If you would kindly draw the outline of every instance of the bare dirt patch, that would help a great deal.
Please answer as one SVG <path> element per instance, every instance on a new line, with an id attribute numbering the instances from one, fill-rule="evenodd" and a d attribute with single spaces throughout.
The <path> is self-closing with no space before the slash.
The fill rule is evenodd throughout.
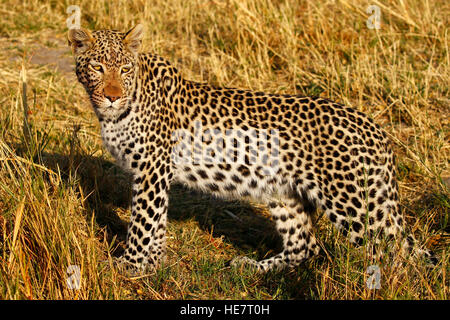
<path id="1" fill-rule="evenodd" d="M 3 38 L 2 47 L 11 62 L 21 61 L 24 60 L 36 67 L 42 66 L 47 68 L 52 72 L 58 72 L 66 78 L 70 80 L 75 80 L 74 61 L 67 43 L 62 39 L 51 36 L 47 37 L 43 36 L 43 38 L 39 40 L 25 39 L 13 39 Z"/>

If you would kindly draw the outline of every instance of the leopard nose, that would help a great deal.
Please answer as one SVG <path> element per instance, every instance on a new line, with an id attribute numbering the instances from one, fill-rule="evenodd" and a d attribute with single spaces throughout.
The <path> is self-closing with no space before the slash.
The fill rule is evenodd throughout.
<path id="1" fill-rule="evenodd" d="M 122 92 L 121 88 L 117 85 L 106 85 L 103 91 L 104 95 L 104 96 L 112 102 L 113 102 L 121 98 Z"/>
<path id="2" fill-rule="evenodd" d="M 104 96 L 112 102 L 114 102 L 120 98 L 120 96 L 108 95 L 106 95 Z"/>

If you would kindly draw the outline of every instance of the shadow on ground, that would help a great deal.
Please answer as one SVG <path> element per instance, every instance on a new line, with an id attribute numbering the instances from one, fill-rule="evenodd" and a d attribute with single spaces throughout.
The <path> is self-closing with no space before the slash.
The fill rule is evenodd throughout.
<path id="1" fill-rule="evenodd" d="M 169 221 L 180 221 L 193 220 L 197 222 L 200 228 L 216 237 L 223 236 L 225 241 L 231 244 L 245 255 L 251 254 L 260 259 L 267 258 L 281 251 L 281 239 L 278 235 L 271 220 L 267 217 L 262 208 L 253 206 L 246 202 L 224 200 L 186 188 L 179 184 L 173 184 L 170 192 Z M 45 165 L 54 170 L 59 169 L 63 173 L 66 180 L 73 181 L 81 187 L 84 197 L 88 196 L 85 205 L 90 211 L 95 213 L 95 220 L 98 226 L 107 230 L 107 240 L 109 244 L 116 238 L 120 243 L 113 255 L 120 255 L 124 249 L 128 222 L 128 211 L 131 199 L 131 193 L 130 176 L 113 163 L 102 158 L 83 155 L 71 156 L 52 155 L 48 154 L 44 157 Z M 262 284 L 270 292 L 277 292 L 281 288 L 285 297 L 292 299 L 308 299 L 311 294 L 310 289 L 314 279 L 311 269 L 303 265 L 290 272 L 274 272 L 264 276 Z"/>
<path id="2" fill-rule="evenodd" d="M 169 221 L 180 221 L 193 220 L 197 222 L 200 228 L 216 237 L 223 236 L 225 241 L 231 244 L 245 255 L 251 254 L 260 259 L 269 257 L 281 251 L 281 239 L 278 235 L 271 220 L 264 215 L 261 208 L 256 208 L 245 202 L 224 200 L 186 188 L 178 184 L 173 184 L 170 192 Z M 58 169 L 65 174 L 64 178 L 68 180 L 75 178 L 75 182 L 80 186 L 85 197 L 89 195 L 86 200 L 88 208 L 95 213 L 95 220 L 99 227 L 107 230 L 107 240 L 109 244 L 116 238 L 122 244 L 115 250 L 114 255 L 120 255 L 124 248 L 128 222 L 127 213 L 131 199 L 131 193 L 130 176 L 113 163 L 99 157 L 46 155 L 45 165 L 55 170 Z M 291 272 L 274 272 L 264 276 L 262 284 L 270 292 L 277 292 L 281 288 L 285 297 L 292 299 L 308 299 L 311 294 L 310 290 L 314 277 L 311 269 L 303 265 Z"/>
<path id="3" fill-rule="evenodd" d="M 170 192 L 169 221 L 196 220 L 201 229 L 217 237 L 224 236 L 224 240 L 241 250 L 245 252 L 254 252 L 259 259 L 271 254 L 281 251 L 281 240 L 277 234 L 273 224 L 261 211 L 244 202 L 219 199 L 212 196 L 188 189 L 181 185 L 173 184 Z M 125 241 L 128 223 L 127 214 L 131 200 L 131 193 L 130 176 L 113 163 L 98 157 L 84 156 L 65 156 L 54 154 L 45 154 L 42 158 L 45 166 L 55 171 L 61 171 L 64 180 L 79 184 L 86 201 L 85 205 L 95 213 L 95 220 L 100 228 L 106 228 L 109 242 L 116 236 L 119 241 Z"/>

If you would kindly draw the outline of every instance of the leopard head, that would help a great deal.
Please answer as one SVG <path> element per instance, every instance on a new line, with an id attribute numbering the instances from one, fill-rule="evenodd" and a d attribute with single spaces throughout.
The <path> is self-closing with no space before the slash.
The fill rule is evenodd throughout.
<path id="1" fill-rule="evenodd" d="M 70 29 L 68 33 L 68 42 L 74 55 L 76 63 L 76 72 L 79 82 L 83 84 L 89 96 L 94 109 L 99 117 L 105 117 L 112 118 L 122 113 L 132 95 L 138 70 L 138 54 L 141 47 L 141 43 L 143 35 L 143 26 L 140 23 L 126 33 L 109 30 L 102 30 L 91 32 L 82 28 L 74 29 Z"/>

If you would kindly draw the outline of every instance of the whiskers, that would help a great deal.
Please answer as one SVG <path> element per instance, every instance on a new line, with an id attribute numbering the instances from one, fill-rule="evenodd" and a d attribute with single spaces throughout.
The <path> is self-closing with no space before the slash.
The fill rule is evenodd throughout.
<path id="1" fill-rule="evenodd" d="M 123 97 L 125 98 L 121 98 L 121 100 L 126 101 L 132 100 L 132 98 L 130 97 Z"/>
<path id="2" fill-rule="evenodd" d="M 128 102 L 132 100 L 132 98 L 127 96 L 123 97 L 122 97 L 116 101 L 112 102 L 108 99 L 102 96 L 98 95 L 92 95 L 90 98 L 95 109 L 96 109 L 101 113 L 110 113 L 108 114 L 119 112 L 126 108 Z"/>

